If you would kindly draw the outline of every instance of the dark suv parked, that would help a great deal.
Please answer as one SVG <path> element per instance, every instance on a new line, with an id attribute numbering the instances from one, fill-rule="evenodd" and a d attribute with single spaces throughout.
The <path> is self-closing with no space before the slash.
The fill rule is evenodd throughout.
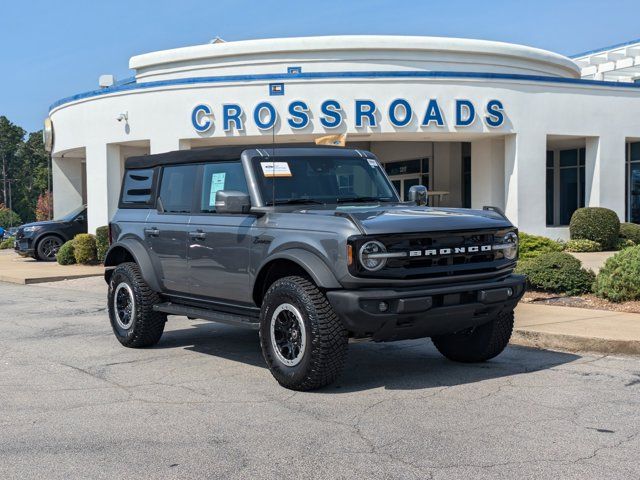
<path id="1" fill-rule="evenodd" d="M 62 244 L 71 239 L 76 235 L 82 233 L 87 233 L 87 216 L 86 207 L 82 206 L 60 218 L 48 221 L 42 221 L 25 224 L 20 226 L 16 234 L 14 247 L 16 252 L 24 257 L 29 256 L 41 261 L 55 261 L 57 252 Z"/>
<path id="2" fill-rule="evenodd" d="M 258 329 L 265 362 L 278 382 L 289 389 L 308 390 L 333 382 L 344 365 L 349 338 L 370 338 L 375 341 L 430 337 L 442 355 L 460 362 L 480 362 L 498 355 L 508 343 L 513 328 L 513 310 L 524 291 L 524 277 L 514 274 L 518 247 L 517 229 L 497 210 L 434 209 L 426 206 L 426 188 L 412 186 L 410 202 L 402 202 L 375 156 L 367 151 L 333 148 L 268 148 L 192 150 L 127 159 L 119 207 L 110 226 L 112 244 L 105 259 L 109 317 L 116 337 L 126 347 L 146 347 L 159 342 L 168 314 L 211 320 Z"/>

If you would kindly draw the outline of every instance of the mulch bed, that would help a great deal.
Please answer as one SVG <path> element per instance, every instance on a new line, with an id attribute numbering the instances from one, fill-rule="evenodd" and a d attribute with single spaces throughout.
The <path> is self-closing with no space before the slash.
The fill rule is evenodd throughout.
<path id="1" fill-rule="evenodd" d="M 527 291 L 523 297 L 522 302 L 527 303 L 553 305 L 599 310 L 605 310 L 632 313 L 640 313 L 640 301 L 634 301 L 619 303 L 614 303 L 589 294 L 581 296 L 567 296 L 537 291 Z"/>

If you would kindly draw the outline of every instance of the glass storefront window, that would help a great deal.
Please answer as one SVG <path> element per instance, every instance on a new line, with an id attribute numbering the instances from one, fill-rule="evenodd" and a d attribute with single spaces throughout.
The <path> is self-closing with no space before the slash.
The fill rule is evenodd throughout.
<path id="1" fill-rule="evenodd" d="M 626 213 L 627 221 L 634 223 L 640 223 L 640 141 L 629 144 L 627 159 L 627 164 L 626 195 L 627 199 L 626 206 Z"/>
<path id="2" fill-rule="evenodd" d="M 553 151 L 547 151 L 546 168 L 546 220 L 548 226 L 561 226 L 568 225 L 575 210 L 585 206 L 585 167 L 586 149 L 561 149 L 556 157 Z"/>

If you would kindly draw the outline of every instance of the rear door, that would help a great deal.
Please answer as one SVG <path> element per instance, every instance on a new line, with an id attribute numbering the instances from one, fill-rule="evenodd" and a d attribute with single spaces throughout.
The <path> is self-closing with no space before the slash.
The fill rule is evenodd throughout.
<path id="1" fill-rule="evenodd" d="M 188 251 L 193 294 L 213 299 L 251 305 L 252 299 L 249 283 L 250 257 L 252 242 L 251 229 L 256 220 L 255 215 L 237 214 L 220 214 L 215 211 L 215 193 L 220 190 L 234 190 L 248 193 L 246 178 L 240 161 L 208 163 L 203 166 L 199 183 L 199 200 L 191 219 L 188 242 Z"/>
<path id="2" fill-rule="evenodd" d="M 161 281 L 168 292 L 187 294 L 191 291 L 187 255 L 187 240 L 190 229 L 189 223 L 195 200 L 194 189 L 196 182 L 199 165 L 176 165 L 163 167 L 160 182 L 158 197 L 162 204 L 163 210 L 155 209 L 151 211 L 145 224 L 144 233 L 146 242 L 153 261 L 161 276 Z"/>

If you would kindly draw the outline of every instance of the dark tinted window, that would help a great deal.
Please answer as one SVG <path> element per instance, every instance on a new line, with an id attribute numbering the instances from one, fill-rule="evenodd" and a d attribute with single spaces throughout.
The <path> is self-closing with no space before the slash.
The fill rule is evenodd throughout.
<path id="1" fill-rule="evenodd" d="M 166 166 L 163 170 L 160 191 L 160 196 L 164 210 L 168 213 L 188 213 L 191 211 L 193 199 L 193 193 L 195 189 L 196 175 L 198 167 L 197 165 Z"/>
<path id="2" fill-rule="evenodd" d="M 123 185 L 122 204 L 129 205 L 147 205 L 152 203 L 152 197 L 153 179 L 154 169 L 145 169 L 143 170 L 130 170 L 125 173 Z"/>
<path id="3" fill-rule="evenodd" d="M 222 162 L 209 164 L 204 166 L 201 203 L 200 208 L 202 212 L 210 213 L 215 212 L 215 199 L 217 191 L 226 190 L 233 190 L 248 193 L 247 185 L 243 168 L 240 162 Z"/>

